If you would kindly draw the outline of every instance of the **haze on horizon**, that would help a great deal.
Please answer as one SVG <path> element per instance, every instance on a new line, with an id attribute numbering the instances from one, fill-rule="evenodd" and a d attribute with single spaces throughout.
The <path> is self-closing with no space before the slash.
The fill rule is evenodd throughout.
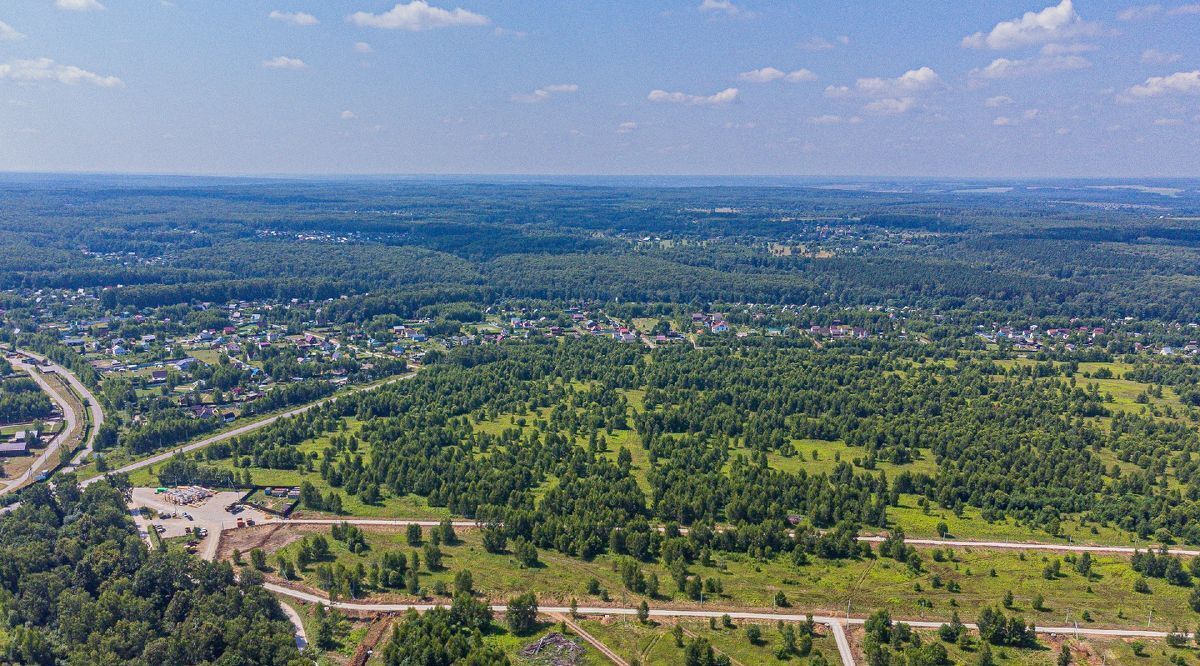
<path id="1" fill-rule="evenodd" d="M 499 0 L 254 0 L 214 3 L 197 0 L 10 0 L 0 6 L 0 171 L 225 174 L 584 174 L 845 175 L 911 177 L 1190 177 L 1200 173 L 1200 3 L 1067 0 L 908 3 L 886 0 L 865 11 L 858 3 L 727 0 L 503 2 Z"/>

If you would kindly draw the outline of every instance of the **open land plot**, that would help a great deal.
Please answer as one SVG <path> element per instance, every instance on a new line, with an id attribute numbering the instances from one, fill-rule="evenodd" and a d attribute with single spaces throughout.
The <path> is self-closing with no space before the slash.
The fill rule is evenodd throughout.
<path id="1" fill-rule="evenodd" d="M 1060 574 L 1048 579 L 1044 570 L 1057 558 L 1045 553 L 972 549 L 934 555 L 933 549 L 920 548 L 924 563 L 921 572 L 890 559 L 834 560 L 813 559 L 800 567 L 783 557 L 762 561 L 738 554 L 717 553 L 713 566 L 691 565 L 692 574 L 719 580 L 723 592 L 700 603 L 681 594 L 662 564 L 640 564 L 645 575 L 657 575 L 661 592 L 649 604 L 708 609 L 773 608 L 777 591 L 782 591 L 792 607 L 806 611 L 833 613 L 850 609 L 856 616 L 887 608 L 894 617 L 940 621 L 957 612 L 965 619 L 974 618 L 983 607 L 997 604 L 1010 591 L 1013 595 L 1013 611 L 1038 624 L 1062 622 L 1067 615 L 1079 619 L 1086 610 L 1094 627 L 1120 627 L 1153 615 L 1151 626 L 1164 630 L 1200 619 L 1187 603 L 1191 588 L 1172 586 L 1160 579 L 1150 579 L 1151 594 L 1133 591 L 1138 576 L 1125 557 L 1095 556 L 1091 578 L 1076 573 L 1069 562 L 1060 560 Z M 460 544 L 443 547 L 443 568 L 433 573 L 424 568 L 420 577 L 422 590 L 433 590 L 439 583 L 451 588 L 456 572 L 471 570 L 477 592 L 497 603 L 528 590 L 536 591 L 545 604 L 568 605 L 573 598 L 581 604 L 635 606 L 647 597 L 625 590 L 614 556 L 602 554 L 589 562 L 547 550 L 539 552 L 540 566 L 523 569 L 510 553 L 495 554 L 484 551 L 478 531 L 459 529 Z M 369 549 L 360 555 L 349 552 L 342 543 L 330 539 L 331 561 L 350 568 L 369 565 L 385 551 L 399 550 L 408 554 L 415 550 L 396 529 L 364 527 Z M 286 535 L 260 546 L 294 561 L 303 535 L 330 532 L 315 526 L 280 528 Z M 372 599 L 416 601 L 400 589 L 374 590 Z M 314 566 L 300 572 L 300 584 L 315 590 Z M 587 595 L 586 582 L 594 578 L 606 594 Z M 1038 596 L 1042 597 L 1041 611 L 1033 608 Z"/>

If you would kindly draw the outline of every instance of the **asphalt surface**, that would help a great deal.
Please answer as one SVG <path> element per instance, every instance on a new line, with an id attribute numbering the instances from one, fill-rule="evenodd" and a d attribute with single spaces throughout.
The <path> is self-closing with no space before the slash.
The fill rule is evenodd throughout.
<path id="1" fill-rule="evenodd" d="M 95 396 L 76 376 L 60 365 L 52 362 L 48 365 L 35 365 L 24 359 L 16 361 L 16 365 L 24 369 L 58 406 L 64 417 L 64 429 L 51 441 L 26 472 L 16 477 L 6 486 L 0 489 L 0 496 L 15 491 L 28 483 L 39 471 L 44 469 L 58 452 L 64 442 L 77 427 L 82 427 L 81 416 L 35 368 L 39 368 L 43 372 L 49 371 L 60 376 L 78 393 L 91 415 L 92 427 L 82 449 L 76 455 L 68 466 L 64 467 L 64 471 L 70 471 L 91 452 L 99 426 L 104 423 L 104 415 Z M 46 357 L 24 350 L 16 350 L 19 354 L 43 363 Z"/>

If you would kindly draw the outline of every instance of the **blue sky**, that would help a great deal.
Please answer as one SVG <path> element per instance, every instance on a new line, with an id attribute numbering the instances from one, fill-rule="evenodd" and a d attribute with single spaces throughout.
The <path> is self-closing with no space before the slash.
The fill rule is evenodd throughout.
<path id="1" fill-rule="evenodd" d="M 1007 177 L 1060 176 L 1200 176 L 1200 3 L 1176 0 L 1156 4 L 1055 0 L 817 2 L 794 0 L 537 1 L 533 0 L 274 0 L 5 0 L 0 5 L 0 170 L 234 174 L 663 174 Z"/>

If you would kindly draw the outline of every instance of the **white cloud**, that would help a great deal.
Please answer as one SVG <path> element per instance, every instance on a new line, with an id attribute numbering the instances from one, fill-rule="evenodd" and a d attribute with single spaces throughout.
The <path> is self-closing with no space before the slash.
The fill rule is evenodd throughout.
<path id="1" fill-rule="evenodd" d="M 863 108 L 868 112 L 883 115 L 895 115 L 905 113 L 910 110 L 915 106 L 915 98 L 911 97 L 893 98 L 884 98 L 867 103 Z"/>
<path id="2" fill-rule="evenodd" d="M 10 80 L 22 82 L 53 81 L 70 85 L 86 83 L 102 87 L 123 87 L 123 82 L 115 76 L 102 76 L 75 66 L 57 64 L 49 58 L 15 60 L 0 65 L 0 80 Z"/>
<path id="3" fill-rule="evenodd" d="M 828 86 L 824 93 L 830 97 L 844 97 L 854 93 L 873 98 L 902 97 L 943 86 L 938 74 L 928 66 L 917 69 L 909 70 L 899 77 L 893 78 L 870 77 L 857 79 L 853 89 L 846 86 Z"/>
<path id="4" fill-rule="evenodd" d="M 1153 124 L 1157 126 L 1179 126 L 1184 124 L 1184 120 L 1176 118 L 1159 118 L 1155 119 Z"/>
<path id="5" fill-rule="evenodd" d="M 1014 122 L 1011 118 L 1004 116 L 998 116 L 993 121 L 993 125 L 998 126 L 1010 126 L 1014 124 Z"/>
<path id="6" fill-rule="evenodd" d="M 999 96 L 989 97 L 985 102 L 985 106 L 989 108 L 998 108 L 998 107 L 1013 103 L 1014 100 L 1010 97 L 1002 95 L 997 95 Z"/>
<path id="7" fill-rule="evenodd" d="M 768 83 L 777 80 L 782 79 L 788 82 L 799 82 L 816 80 L 816 75 L 808 69 L 800 69 L 789 72 L 785 72 L 773 67 L 764 67 L 764 68 L 743 72 L 739 75 L 739 79 L 754 83 Z"/>
<path id="8" fill-rule="evenodd" d="M 1141 56 L 1141 62 L 1144 64 L 1167 64 L 1179 61 L 1183 57 L 1179 54 L 1160 51 L 1152 48 L 1144 50 Z"/>
<path id="9" fill-rule="evenodd" d="M 971 70 L 968 75 L 974 85 L 983 80 L 1006 79 L 1040 75 L 1049 73 L 1084 69 L 1091 66 L 1091 62 L 1081 56 L 1075 55 L 1065 55 L 1061 56 L 1042 56 L 1030 59 L 1020 59 L 998 58 L 985 67 Z"/>
<path id="10" fill-rule="evenodd" d="M 791 71 L 784 78 L 785 81 L 790 82 L 797 82 L 814 81 L 818 78 L 816 74 L 809 70 L 804 68 Z"/>
<path id="11" fill-rule="evenodd" d="M 536 103 L 548 100 L 552 95 L 563 93 L 573 93 L 579 90 L 578 84 L 554 84 L 545 86 L 527 94 L 515 94 L 511 96 L 512 101 L 523 103 Z"/>
<path id="12" fill-rule="evenodd" d="M 986 34 L 980 31 L 962 39 L 962 46 L 973 48 L 989 48 L 995 50 L 1010 49 L 1073 39 L 1085 35 L 1095 35 L 1098 31 L 1097 25 L 1083 21 L 1074 8 L 1071 0 L 1061 0 L 1060 4 L 1035 12 L 1026 12 L 1022 17 L 998 23 Z"/>
<path id="13" fill-rule="evenodd" d="M 757 83 L 767 83 L 784 77 L 786 74 L 782 71 L 773 67 L 765 67 L 759 69 L 743 72 L 739 74 L 739 79 L 750 82 Z"/>
<path id="14" fill-rule="evenodd" d="M 1040 113 L 1040 109 L 1028 109 L 1022 113 L 1022 118 L 1025 120 L 1033 120 L 1037 118 Z"/>
<path id="15" fill-rule="evenodd" d="M 101 3 L 96 0 L 55 0 L 55 5 L 58 9 L 73 11 L 97 11 L 106 8 Z"/>
<path id="16" fill-rule="evenodd" d="M 267 16 L 273 20 L 298 26 L 310 26 L 319 24 L 319 20 L 314 16 L 305 12 L 285 12 L 277 10 L 273 10 Z"/>
<path id="17" fill-rule="evenodd" d="M 741 8 L 730 0 L 703 0 L 698 7 L 698 10 L 705 13 L 723 13 L 731 16 L 736 15 L 741 12 Z"/>
<path id="18" fill-rule="evenodd" d="M 833 125 L 846 123 L 849 124 L 858 124 L 862 122 L 861 118 L 857 116 L 852 116 L 848 118 L 844 118 L 838 115 L 828 114 L 824 115 L 809 117 L 808 122 L 815 125 Z"/>
<path id="19" fill-rule="evenodd" d="M 353 47 L 355 52 L 362 54 L 372 53 L 373 49 L 369 43 L 360 41 L 355 43 Z"/>
<path id="20" fill-rule="evenodd" d="M 1159 76 L 1147 78 L 1143 84 L 1133 86 L 1126 91 L 1127 95 L 1138 98 L 1157 97 L 1175 93 L 1184 94 L 1200 94 L 1200 69 L 1188 72 L 1177 72 L 1166 77 Z"/>
<path id="21" fill-rule="evenodd" d="M 1070 133 L 1072 131 L 1069 129 L 1064 127 L 1060 127 L 1054 132 L 1060 136 L 1064 136 Z"/>
<path id="22" fill-rule="evenodd" d="M 358 116 L 351 110 L 344 110 L 340 115 L 341 119 L 345 120 L 349 120 L 354 119 Z"/>
<path id="23" fill-rule="evenodd" d="M 3 21 L 0 21 L 0 41 L 14 41 L 22 39 L 26 36 L 24 35 Z"/>
<path id="24" fill-rule="evenodd" d="M 306 68 L 306 63 L 300 59 L 281 55 L 271 59 L 262 62 L 262 67 L 270 69 L 278 69 L 297 70 Z"/>
<path id="25" fill-rule="evenodd" d="M 361 11 L 348 16 L 347 20 L 359 26 L 387 29 L 400 29 L 414 32 L 441 28 L 463 26 L 481 26 L 491 23 L 488 17 L 460 8 L 449 10 L 429 5 L 425 0 L 414 0 L 410 2 L 397 4 L 390 10 L 379 15 Z"/>
<path id="26" fill-rule="evenodd" d="M 621 122 L 616 131 L 617 134 L 628 134 L 634 132 L 638 127 L 638 123 L 631 121 Z"/>
<path id="27" fill-rule="evenodd" d="M 699 106 L 720 106 L 736 101 L 739 95 L 738 88 L 728 88 L 722 91 L 707 96 L 687 94 L 680 92 L 669 92 L 657 89 L 650 92 L 647 99 L 654 102 L 683 104 Z"/>
<path id="28" fill-rule="evenodd" d="M 1182 15 L 1200 15 L 1200 3 L 1193 3 L 1191 4 L 1187 4 L 1176 7 L 1168 11 L 1168 14 L 1177 16 Z"/>

